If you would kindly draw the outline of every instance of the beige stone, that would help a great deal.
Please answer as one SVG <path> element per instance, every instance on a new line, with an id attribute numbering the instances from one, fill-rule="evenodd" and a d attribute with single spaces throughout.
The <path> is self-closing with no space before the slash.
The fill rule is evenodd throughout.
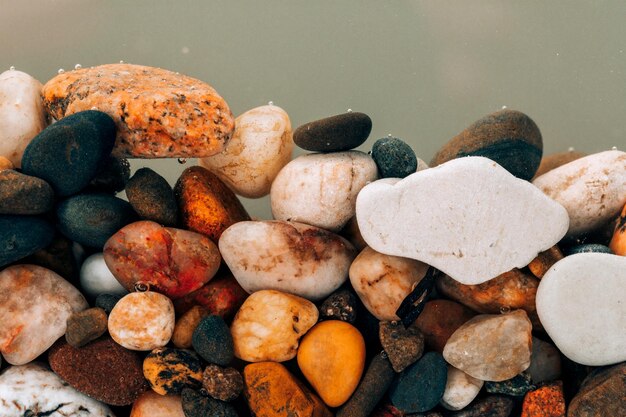
<path id="1" fill-rule="evenodd" d="M 178 395 L 160 395 L 151 390 L 149 390 L 142 394 L 134 403 L 131 412 L 130 417 L 185 417 L 182 407 L 181 397 Z"/>
<path id="2" fill-rule="evenodd" d="M 484 383 L 482 380 L 475 378 L 456 368 L 448 364 L 448 369 L 446 386 L 443 397 L 441 401 L 442 406 L 449 410 L 461 410 L 473 401 L 480 391 Z"/>

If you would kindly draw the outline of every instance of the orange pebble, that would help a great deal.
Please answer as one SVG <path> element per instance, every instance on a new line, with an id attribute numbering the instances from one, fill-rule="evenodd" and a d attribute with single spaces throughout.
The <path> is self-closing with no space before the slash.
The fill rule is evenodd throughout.
<path id="1" fill-rule="evenodd" d="M 626 256 L 626 204 L 621 213 L 611 240 L 609 246 L 615 255 Z"/>
<path id="2" fill-rule="evenodd" d="M 208 310 L 201 306 L 195 305 L 185 313 L 176 321 L 171 341 L 177 348 L 188 349 L 192 347 L 192 336 L 195 329 L 203 318 L 209 315 Z"/>
<path id="3" fill-rule="evenodd" d="M 524 398 L 521 417 L 565 417 L 566 406 L 563 391 L 563 385 L 561 381 L 556 381 L 527 393 Z"/>
<path id="4" fill-rule="evenodd" d="M 547 250 L 538 254 L 538 256 L 529 263 L 528 267 L 534 276 L 541 279 L 545 274 L 556 262 L 560 260 L 564 257 L 559 248 L 555 245 Z"/>

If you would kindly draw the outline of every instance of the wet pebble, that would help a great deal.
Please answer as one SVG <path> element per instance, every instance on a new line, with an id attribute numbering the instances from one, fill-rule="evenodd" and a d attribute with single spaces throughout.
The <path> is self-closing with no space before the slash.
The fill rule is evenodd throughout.
<path id="1" fill-rule="evenodd" d="M 363 113 L 357 112 L 348 112 L 345 113 L 321 119 L 304 124 L 298 127 L 293 134 L 293 139 L 296 145 L 303 149 L 316 152 L 336 152 L 349 150 L 357 147 L 364 143 L 371 131 L 372 127 L 372 122 L 369 116 Z"/>
<path id="2" fill-rule="evenodd" d="M 622 416 L 626 415 L 626 403 L 624 400 L 624 394 L 626 391 L 626 362 L 624 362 L 608 368 L 600 368 L 591 373 L 584 381 L 579 391 L 569 404 L 568 409 L 568 417 L 591 417 Z"/>
<path id="3" fill-rule="evenodd" d="M 202 319 L 194 331 L 192 337 L 192 344 L 195 351 L 207 362 L 223 366 L 228 365 L 232 360 L 234 356 L 233 340 L 228 326 L 220 316 L 211 315 Z"/>
<path id="4" fill-rule="evenodd" d="M 441 299 L 437 299 L 426 302 L 422 312 L 412 326 L 417 326 L 424 336 L 425 344 L 427 349 L 436 351 L 442 353 L 445 345 L 452 334 L 463 324 L 476 315 L 476 313 L 461 304 L 449 300 Z"/>
<path id="5" fill-rule="evenodd" d="M 104 293 L 97 296 L 95 300 L 95 307 L 101 308 L 108 314 L 113 310 L 114 306 L 118 303 L 122 296 L 113 294 L 108 294 Z"/>
<path id="6" fill-rule="evenodd" d="M 130 164 L 127 159 L 112 156 L 108 156 L 104 161 L 95 175 L 84 190 L 89 193 L 100 192 L 114 194 L 123 190 L 125 187 L 130 177 Z"/>
<path id="7" fill-rule="evenodd" d="M 200 388 L 202 381 L 202 363 L 200 357 L 192 351 L 188 350 L 169 348 L 163 347 L 152 350 L 145 358 L 143 362 L 143 375 L 150 385 L 153 391 L 161 395 L 172 394 L 180 394 L 184 388 Z"/>
<path id="8" fill-rule="evenodd" d="M 201 306 L 195 305 L 176 319 L 174 330 L 171 341 L 177 348 L 187 349 L 192 347 L 192 337 L 196 328 L 203 318 L 209 315 L 207 309 Z"/>
<path id="9" fill-rule="evenodd" d="M 551 383 L 547 384 L 527 393 L 523 400 L 521 417 L 561 417 L 565 416 L 566 406 L 563 390 L 563 385 L 561 381 L 556 381 Z"/>
<path id="10" fill-rule="evenodd" d="M 401 139 L 393 137 L 378 139 L 373 145 L 371 154 L 377 166 L 381 178 L 403 178 L 417 171 L 418 164 L 416 155 L 410 146 Z"/>
<path id="11" fill-rule="evenodd" d="M 81 267 L 80 272 L 80 282 L 83 293 L 89 297 L 97 297 L 101 294 L 108 294 L 122 296 L 129 293 L 119 282 L 111 272 L 105 262 L 103 253 L 96 253 L 86 258 Z"/>
<path id="12" fill-rule="evenodd" d="M 52 225 L 42 218 L 27 216 L 20 216 L 0 215 L 0 268 L 33 254 L 49 245 L 52 241 L 54 237 L 55 231 Z"/>
<path id="13" fill-rule="evenodd" d="M 209 395 L 217 400 L 229 402 L 237 398 L 241 393 L 243 389 L 243 377 L 235 368 L 224 368 L 210 363 L 203 371 L 202 385 Z"/>
<path id="14" fill-rule="evenodd" d="M 176 226 L 178 217 L 178 209 L 176 200 L 172 189 L 165 178 L 149 168 L 141 168 L 135 172 L 126 185 L 125 192 L 129 202 L 141 219 L 154 221 L 164 226 Z"/>
<path id="15" fill-rule="evenodd" d="M 108 320 L 106 312 L 101 308 L 95 307 L 82 311 L 73 313 L 67 320 L 67 327 L 65 335 L 65 339 L 70 346 L 77 348 L 85 345 L 103 335 L 107 330 L 107 322 Z"/>
<path id="16" fill-rule="evenodd" d="M 332 294 L 326 299 L 322 303 L 319 310 L 320 312 L 320 319 L 325 320 L 341 320 L 352 324 L 356 321 L 357 309 L 357 296 L 349 289 L 340 289 Z"/>
<path id="17" fill-rule="evenodd" d="M 395 322 L 381 321 L 379 327 L 379 335 L 381 344 L 391 363 L 394 370 L 399 373 L 416 361 L 421 357 L 424 350 L 424 337 L 418 327 L 412 326 L 405 328 L 402 324 Z"/>
<path id="18" fill-rule="evenodd" d="M 182 401 L 180 395 L 160 395 L 151 390 L 148 390 L 141 395 L 134 403 L 129 417 L 186 417 L 182 408 Z"/>
<path id="19" fill-rule="evenodd" d="M 536 388 L 532 382 L 530 373 L 525 371 L 508 380 L 498 382 L 486 381 L 484 386 L 487 393 L 496 394 L 500 394 L 518 397 L 523 396 L 528 392 Z"/>
<path id="20" fill-rule="evenodd" d="M 31 176 L 25 175 L 13 170 L 5 169 L 0 172 L 0 214 L 23 215 L 28 215 L 41 214 L 51 210 L 54 203 L 54 192 L 48 183 L 41 179 Z"/>
<path id="21" fill-rule="evenodd" d="M 449 410 L 460 410 L 464 408 L 474 400 L 482 388 L 484 383 L 482 380 L 475 378 L 452 366 L 448 365 L 446 385 L 444 393 L 440 403 L 445 408 Z"/>
<path id="22" fill-rule="evenodd" d="M 204 417 L 208 416 L 215 417 L 238 417 L 236 410 L 229 404 L 204 395 L 200 392 L 186 387 L 182 392 L 182 406 L 186 417 Z"/>

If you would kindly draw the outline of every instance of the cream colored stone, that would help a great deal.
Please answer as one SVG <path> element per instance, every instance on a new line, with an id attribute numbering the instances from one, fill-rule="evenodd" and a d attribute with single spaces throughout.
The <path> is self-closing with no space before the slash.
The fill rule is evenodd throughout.
<path id="1" fill-rule="evenodd" d="M 234 134 L 222 152 L 213 156 L 200 159 L 200 165 L 206 168 L 215 174 L 237 194 L 249 198 L 258 198 L 268 194 L 272 183 L 282 168 L 290 161 L 293 148 L 292 129 L 288 114 L 280 107 L 273 105 L 266 105 L 249 110 L 236 118 Z"/>
<path id="2" fill-rule="evenodd" d="M 0 351 L 8 363 L 15 365 L 26 364 L 45 352 L 54 342 L 65 334 L 67 320 L 73 313 L 88 309 L 87 302 L 77 289 L 59 275 L 45 268 L 32 265 L 16 265 L 0 271 Z"/>
<path id="3" fill-rule="evenodd" d="M 24 150 L 28 144 L 46 125 L 46 118 L 42 103 L 41 94 L 42 85 L 38 80 L 23 72 L 15 70 L 7 70 L 0 75 L 0 155 L 9 159 L 15 167 L 21 167 L 21 161 Z"/>
<path id="4" fill-rule="evenodd" d="M 272 361 L 281 362 L 293 359 L 296 355 L 300 338 L 317 322 L 319 312 L 315 305 L 309 301 L 300 297 L 273 290 L 266 290 L 256 292 L 248 297 L 236 315 L 231 326 L 231 332 L 233 339 L 235 356 L 245 361 L 252 362 Z"/>
<path id="5" fill-rule="evenodd" d="M 536 178 L 532 183 L 547 195 L 565 207 L 569 215 L 570 223 L 567 233 L 567 237 L 574 237 L 596 229 L 619 215 L 620 211 L 626 202 L 626 152 L 615 150 L 611 150 L 590 155 L 573 161 L 552 170 Z"/>
<path id="6" fill-rule="evenodd" d="M 347 240 L 331 232 L 301 223 L 280 221 L 243 221 L 230 226 L 222 235 L 219 241 L 219 248 L 224 260 L 241 286 L 249 293 L 260 290 L 273 289 L 290 293 L 312 300 L 319 300 L 329 295 L 346 281 L 350 264 L 356 255 L 354 248 Z"/>
<path id="7" fill-rule="evenodd" d="M 355 213 L 355 202 L 358 193 L 367 183 L 376 180 L 378 174 L 376 164 L 370 156 L 360 151 L 348 151 L 323 154 L 319 153 L 303 155 L 293 160 L 280 171 L 271 187 L 271 201 L 272 213 L 277 220 L 290 220 L 308 224 L 333 231 L 339 231 Z"/>
<path id="8" fill-rule="evenodd" d="M 447 381 L 443 397 L 440 403 L 445 408 L 449 410 L 461 410 L 474 400 L 480 391 L 484 383 L 482 380 L 475 378 L 456 368 L 448 364 Z"/>
<path id="9" fill-rule="evenodd" d="M 150 389 L 141 395 L 134 403 L 131 412 L 130 417 L 185 417 L 182 407 L 181 395 L 160 395 Z"/>
<path id="10" fill-rule="evenodd" d="M 412 259 L 382 254 L 370 248 L 366 247 L 355 259 L 350 266 L 349 275 L 352 286 L 367 309 L 378 319 L 390 321 L 399 320 L 396 313 L 401 303 L 414 287 L 426 274 L 428 265 Z"/>

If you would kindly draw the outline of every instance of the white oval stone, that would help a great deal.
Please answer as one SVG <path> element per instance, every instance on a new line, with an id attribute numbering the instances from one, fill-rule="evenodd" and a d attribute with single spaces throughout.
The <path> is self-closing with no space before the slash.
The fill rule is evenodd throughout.
<path id="1" fill-rule="evenodd" d="M 275 221 L 243 221 L 230 226 L 220 237 L 219 248 L 224 260 L 240 285 L 249 293 L 261 290 L 272 289 L 294 294 L 310 300 L 319 300 L 329 295 L 346 281 L 350 265 L 356 254 L 354 248 L 347 240 L 329 231 L 305 224 L 295 222 Z"/>
<path id="2" fill-rule="evenodd" d="M 412 259 L 382 254 L 366 246 L 350 265 L 349 275 L 352 286 L 365 306 L 377 319 L 390 321 L 401 320 L 395 313 L 406 296 L 411 292 L 414 287 L 426 274 L 428 265 Z"/>
<path id="3" fill-rule="evenodd" d="M 377 252 L 419 260 L 435 267 L 461 283 L 470 285 L 482 283 L 514 268 L 522 268 L 535 258 L 539 252 L 546 250 L 558 242 L 568 230 L 568 216 L 566 210 L 528 182 L 517 178 L 491 160 L 483 157 L 463 157 L 413 174 L 393 184 L 377 181 L 364 187 L 358 195 L 356 206 L 357 221 L 364 240 Z"/>
<path id="4" fill-rule="evenodd" d="M 80 283 L 84 293 L 88 296 L 94 298 L 101 294 L 126 295 L 127 291 L 117 280 L 111 272 L 106 264 L 102 253 L 97 253 L 88 257 L 82 264 L 80 272 Z"/>
<path id="5" fill-rule="evenodd" d="M 266 105 L 249 110 L 236 118 L 234 134 L 222 152 L 213 156 L 200 159 L 200 165 L 214 173 L 236 193 L 242 196 L 250 198 L 258 198 L 268 194 L 272 183 L 280 170 L 290 161 L 293 148 L 292 129 L 288 114 L 280 107 L 273 105 Z"/>
<path id="6" fill-rule="evenodd" d="M 556 168 L 536 178 L 532 183 L 547 195 L 565 207 L 569 214 L 570 222 L 567 237 L 575 237 L 598 228 L 617 216 L 626 202 L 626 152 L 615 150 L 611 150 L 586 156 Z"/>
<path id="7" fill-rule="evenodd" d="M 447 381 L 443 397 L 440 403 L 445 408 L 449 410 L 461 410 L 473 401 L 480 391 L 484 383 L 482 380 L 475 378 L 456 368 L 448 364 Z"/>
<path id="8" fill-rule="evenodd" d="M 626 360 L 626 257 L 601 253 L 582 253 L 566 257 L 553 265 L 543 277 L 537 291 L 536 302 L 538 315 L 547 333 L 561 352 L 574 362 L 590 366 L 601 366 L 613 364 Z"/>
<path id="9" fill-rule="evenodd" d="M 376 180 L 378 175 L 376 164 L 370 156 L 360 151 L 347 151 L 345 152 L 307 154 L 294 159 L 280 171 L 271 187 L 271 206 L 274 219 L 297 221 L 333 231 L 339 231 L 355 213 L 355 202 L 358 193 L 367 183 Z"/>
<path id="10" fill-rule="evenodd" d="M 0 74 L 0 155 L 9 159 L 15 167 L 21 167 L 21 161 L 24 150 L 28 144 L 46 125 L 46 118 L 42 103 L 41 94 L 42 85 L 38 80 L 23 72 L 15 70 L 9 70 Z"/>
<path id="11" fill-rule="evenodd" d="M 54 373 L 38 363 L 31 363 L 26 365 L 9 367 L 0 376 L 0 415 L 4 417 L 49 416 L 96 417 L 115 417 L 108 406 L 93 399 L 77 391 L 66 383 Z"/>

